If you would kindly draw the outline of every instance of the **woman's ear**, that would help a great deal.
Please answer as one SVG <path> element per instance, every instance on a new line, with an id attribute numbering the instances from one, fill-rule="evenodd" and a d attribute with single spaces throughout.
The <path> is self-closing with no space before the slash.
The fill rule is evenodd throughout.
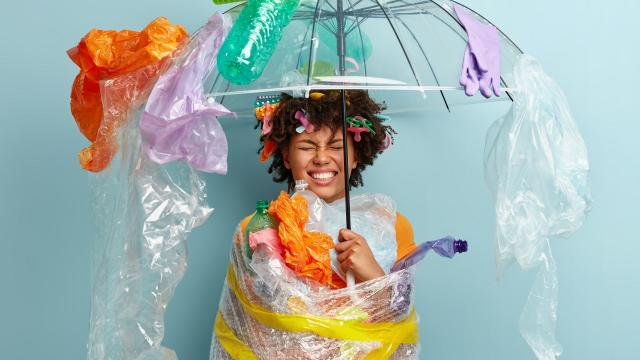
<path id="1" fill-rule="evenodd" d="M 291 169 L 290 163 L 289 160 L 289 152 L 288 148 L 286 149 L 284 149 L 281 151 L 283 158 L 284 165 L 286 169 Z"/>

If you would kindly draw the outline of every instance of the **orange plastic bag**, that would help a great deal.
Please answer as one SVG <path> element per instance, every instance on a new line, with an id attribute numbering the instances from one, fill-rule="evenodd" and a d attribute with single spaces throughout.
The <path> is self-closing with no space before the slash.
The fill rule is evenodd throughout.
<path id="1" fill-rule="evenodd" d="M 279 219 L 280 223 L 278 231 L 284 250 L 284 259 L 286 264 L 297 273 L 325 285 L 332 286 L 332 272 L 330 264 L 330 249 L 334 247 L 333 239 L 327 234 L 319 232 L 308 232 L 304 228 L 308 220 L 308 207 L 306 199 L 302 196 L 289 197 L 287 193 L 281 192 L 277 200 L 271 203 L 269 210 L 271 214 Z"/>
<path id="2" fill-rule="evenodd" d="M 72 61 L 81 68 L 74 81 L 71 93 L 71 111 L 81 132 L 92 144 L 80 152 L 79 157 L 82 167 L 89 171 L 98 172 L 106 168 L 117 150 L 117 145 L 114 138 L 115 132 L 127 118 L 127 111 L 134 101 L 144 98 L 145 91 L 152 85 L 163 68 L 163 64 L 189 35 L 181 25 L 172 25 L 165 17 L 158 17 L 140 32 L 128 30 L 118 31 L 93 29 L 82 38 L 78 45 L 67 52 Z M 104 92 L 110 83 L 105 82 L 101 90 L 100 81 L 115 80 L 124 75 L 131 75 L 117 81 L 116 88 L 109 96 L 109 104 L 103 104 Z"/>

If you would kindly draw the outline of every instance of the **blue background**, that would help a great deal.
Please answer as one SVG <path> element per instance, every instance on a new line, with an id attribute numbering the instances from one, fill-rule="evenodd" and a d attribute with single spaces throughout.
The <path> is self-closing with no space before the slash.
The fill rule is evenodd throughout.
<path id="1" fill-rule="evenodd" d="M 77 69 L 65 54 L 91 27 L 106 29 L 139 28 L 161 14 L 193 31 L 203 23 L 214 8 L 208 1 L 71 1 L 5 2 L 2 6 L 0 68 L 0 359 L 79 359 L 85 357 L 90 307 L 90 258 L 93 229 L 91 225 L 87 175 L 77 164 L 76 153 L 86 145 L 69 112 L 69 91 Z M 594 1 L 528 1 L 486 0 L 464 2 L 500 26 L 527 53 L 533 54 L 564 89 L 589 149 L 594 207 L 583 228 L 570 238 L 552 243 L 559 270 L 560 286 L 557 338 L 564 347 L 563 359 L 640 359 L 640 284 L 638 280 L 640 244 L 637 228 L 640 218 L 640 146 L 637 139 L 640 129 L 636 95 L 640 76 L 637 20 L 640 4 L 634 0 L 616 1 L 609 5 Z M 495 105 L 394 117 L 394 126 L 398 130 L 397 145 L 365 173 L 366 191 L 386 192 L 394 197 L 402 211 L 412 220 L 418 242 L 448 233 L 470 240 L 472 252 L 451 261 L 430 256 L 420 267 L 417 304 L 421 317 L 422 358 L 434 359 L 533 359 L 532 354 L 518 332 L 517 321 L 535 274 L 512 268 L 499 284 L 495 279 L 493 207 L 482 176 L 481 161 L 485 130 L 506 107 Z M 217 211 L 189 240 L 189 269 L 167 311 L 165 345 L 175 349 L 181 359 L 206 359 L 234 223 L 250 211 L 256 199 L 273 197 L 279 189 L 256 160 L 254 136 L 250 136 L 252 123 L 247 120 L 223 121 L 230 143 L 229 176 L 207 176 L 210 203 Z"/>

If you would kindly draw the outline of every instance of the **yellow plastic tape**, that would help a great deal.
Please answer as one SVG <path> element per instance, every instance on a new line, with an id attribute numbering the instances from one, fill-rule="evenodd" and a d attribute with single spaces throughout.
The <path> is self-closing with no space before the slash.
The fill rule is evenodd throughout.
<path id="1" fill-rule="evenodd" d="M 233 268 L 229 265 L 227 277 L 228 285 L 240 302 L 244 309 L 250 316 L 264 325 L 273 328 L 289 332 L 312 332 L 323 337 L 343 340 L 362 341 L 376 341 L 382 343 L 382 347 L 372 351 L 366 359 L 381 359 L 388 358 L 397 348 L 399 344 L 416 344 L 418 340 L 418 330 L 414 308 L 407 318 L 399 322 L 365 323 L 355 320 L 343 320 L 311 315 L 274 313 L 248 300 L 237 282 Z M 231 349 L 237 349 L 235 342 L 243 343 L 234 336 L 232 340 L 228 336 L 221 340 L 219 335 L 219 339 L 225 348 L 224 340 Z M 216 320 L 216 334 L 218 334 L 218 320 L 220 314 Z"/>
<path id="2" fill-rule="evenodd" d="M 218 340 L 229 355 L 234 359 L 258 360 L 258 358 L 247 345 L 237 338 L 233 332 L 226 323 L 220 312 L 218 312 L 215 322 L 214 331 Z"/>

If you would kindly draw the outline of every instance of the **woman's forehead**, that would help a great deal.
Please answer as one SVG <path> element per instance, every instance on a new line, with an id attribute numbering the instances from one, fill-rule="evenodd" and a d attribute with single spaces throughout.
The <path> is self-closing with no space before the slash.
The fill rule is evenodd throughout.
<path id="1" fill-rule="evenodd" d="M 326 143 L 331 142 L 337 140 L 342 140 L 342 133 L 339 129 L 333 130 L 326 126 L 324 126 L 316 130 L 311 133 L 304 132 L 299 134 L 295 134 L 292 139 L 292 142 L 306 141 L 310 140 L 316 143 Z"/>

